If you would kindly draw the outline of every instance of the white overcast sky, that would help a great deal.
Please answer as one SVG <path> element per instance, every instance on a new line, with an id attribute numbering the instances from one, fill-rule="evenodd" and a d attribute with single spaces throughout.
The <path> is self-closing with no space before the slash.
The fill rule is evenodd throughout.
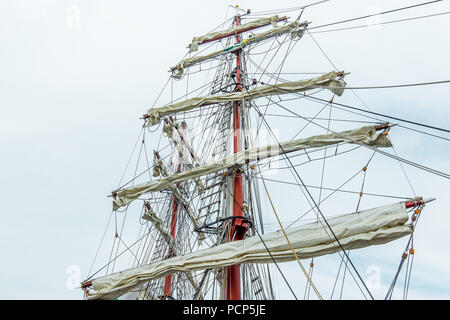
<path id="1" fill-rule="evenodd" d="M 183 57 L 192 38 L 208 31 L 224 20 L 231 2 L 224 1 L 65 0 L 1 0 L 0 5 L 0 191 L 1 207 L 0 238 L 1 260 L 0 269 L 0 299 L 81 299 L 81 291 L 67 289 L 68 267 L 79 266 L 82 278 L 86 277 L 111 210 L 111 201 L 105 196 L 117 185 L 141 126 L 139 118 L 153 102 L 167 79 L 167 70 Z M 362 29 L 315 34 L 315 38 L 338 68 L 352 73 L 346 79 L 349 85 L 375 85 L 450 80 L 449 43 L 450 14 L 432 18 Z M 410 297 L 421 299 L 450 299 L 450 254 L 448 238 L 450 227 L 448 180 L 405 166 L 417 194 L 438 199 L 426 208 L 415 237 L 416 254 Z M 445 128 L 450 128 L 449 85 L 357 92 L 373 110 Z M 448 142 L 402 130 L 391 133 L 400 156 L 446 172 L 450 171 L 450 155 Z M 303 18 L 317 25 L 414 4 L 421 1 L 331 1 L 305 10 Z M 359 254 L 355 260 L 364 277 L 371 264 L 382 269 L 382 287 L 374 290 L 376 298 L 382 298 L 391 279 L 405 242 L 401 242 L 388 249 L 379 248 Z M 326 59 L 305 38 L 305 52 L 298 55 L 298 73 L 305 66 L 324 66 L 323 72 L 332 70 Z M 441 12 L 450 11 L 448 0 L 440 3 L 379 17 L 379 22 Z M 238 1 L 241 8 L 259 11 L 299 6 L 310 2 L 289 0 L 269 1 Z M 304 289 L 297 265 L 282 265 L 301 297 Z M 384 177 L 378 186 L 394 193 L 392 185 L 401 184 L 402 191 L 409 189 L 400 173 L 399 177 Z M 327 273 L 324 262 L 322 276 L 318 276 L 317 282 L 329 280 L 333 273 Z M 292 298 L 280 282 L 280 298 Z M 73 16 L 79 10 L 79 28 L 74 27 Z M 397 161 L 384 161 L 380 166 L 398 166 Z M 361 25 L 367 21 L 361 20 L 348 25 Z"/>

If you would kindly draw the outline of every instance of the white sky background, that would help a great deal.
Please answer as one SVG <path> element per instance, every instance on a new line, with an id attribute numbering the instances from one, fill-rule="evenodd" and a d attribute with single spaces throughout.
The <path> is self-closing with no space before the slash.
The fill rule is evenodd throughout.
<path id="1" fill-rule="evenodd" d="M 2 260 L 0 271 L 0 299 L 80 299 L 80 291 L 67 289 L 67 267 L 78 265 L 84 278 L 87 274 L 111 210 L 111 200 L 105 196 L 116 187 L 142 124 L 139 118 L 152 104 L 168 77 L 167 69 L 183 57 L 192 38 L 208 31 L 224 20 L 230 3 L 225 1 L 87 1 L 4 0 L 0 4 L 0 151 L 1 210 L 0 237 Z M 449 80 L 450 64 L 448 60 L 450 20 L 448 15 L 377 27 L 313 35 L 338 68 L 352 73 L 346 79 L 349 85 L 378 85 L 443 80 Z M 447 205 L 449 181 L 409 167 L 405 167 L 418 195 L 439 198 L 425 209 L 415 236 L 416 252 L 410 298 L 450 298 L 450 252 L 447 234 L 450 228 Z M 373 110 L 445 128 L 450 127 L 449 96 L 448 85 L 357 92 Z M 450 171 L 448 142 L 406 131 L 393 129 L 391 137 L 400 156 L 446 172 Z M 368 14 L 373 7 L 383 11 L 420 2 L 418 1 L 332 1 L 305 10 L 303 18 L 313 22 L 312 26 Z M 399 260 L 405 243 L 400 241 L 387 249 L 383 246 L 373 251 L 361 251 L 354 260 L 365 279 L 368 265 L 377 265 L 381 268 L 382 288 L 373 291 L 376 298 L 383 298 Z M 400 18 L 450 11 L 448 0 L 444 2 L 380 17 L 380 22 Z M 259 11 L 304 5 L 306 1 L 239 1 L 241 8 Z M 314 46 L 305 44 L 305 54 L 298 56 L 299 62 L 310 58 L 311 67 L 320 65 L 330 72 L 332 68 L 319 52 L 309 52 Z M 304 286 L 298 265 L 286 263 L 283 268 L 301 298 Z M 385 189 L 403 195 L 408 188 L 399 168 L 399 177 L 385 177 Z M 334 271 L 326 271 L 327 256 L 316 265 L 322 270 L 318 284 L 335 278 Z M 71 27 L 70 18 L 74 10 L 80 9 L 80 29 Z M 280 298 L 292 298 L 280 281 Z M 380 166 L 398 166 L 398 162 L 380 160 Z M 340 102 L 345 102 L 350 93 L 346 92 Z M 365 24 L 363 19 L 350 25 Z M 382 179 L 376 192 L 383 187 Z"/>

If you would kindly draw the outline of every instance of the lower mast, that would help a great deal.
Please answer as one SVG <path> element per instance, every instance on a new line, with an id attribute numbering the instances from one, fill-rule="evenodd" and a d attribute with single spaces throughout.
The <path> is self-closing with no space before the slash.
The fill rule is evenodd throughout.
<path id="1" fill-rule="evenodd" d="M 234 265 L 232 266 L 226 267 L 226 300 L 241 300 L 241 288 L 240 265 Z M 234 217 L 241 217 L 244 215 L 242 209 L 243 198 L 242 175 L 239 168 L 236 168 L 233 177 L 233 204 L 232 208 Z M 240 112 L 241 102 L 233 102 L 233 152 L 236 153 L 241 151 L 240 120 Z M 234 218 L 232 224 L 228 238 L 228 241 L 235 241 L 244 239 L 247 228 L 247 224 L 240 218 Z M 238 92 L 242 91 L 241 78 L 241 50 L 236 51 L 236 86 L 235 91 Z M 238 14 L 235 18 L 235 25 L 238 26 L 240 22 L 240 17 Z M 236 42 L 240 44 L 240 36 L 236 34 Z"/>

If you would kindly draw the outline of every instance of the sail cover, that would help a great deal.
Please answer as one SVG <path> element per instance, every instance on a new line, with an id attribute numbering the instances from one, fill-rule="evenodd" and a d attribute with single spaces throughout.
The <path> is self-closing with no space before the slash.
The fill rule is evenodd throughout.
<path id="1" fill-rule="evenodd" d="M 198 45 L 214 39 L 229 35 L 233 35 L 237 33 L 244 32 L 244 31 L 261 27 L 271 24 L 275 27 L 278 20 L 280 20 L 277 15 L 271 17 L 267 17 L 256 20 L 231 28 L 232 29 L 211 32 L 205 35 L 197 37 L 194 37 L 192 41 L 189 45 L 190 52 L 197 51 L 198 49 Z"/>
<path id="2" fill-rule="evenodd" d="M 302 149 L 325 146 L 344 142 L 351 143 L 362 143 L 368 145 L 379 147 L 391 147 L 392 145 L 388 138 L 382 133 L 377 133 L 375 126 L 368 126 L 357 129 L 309 137 L 304 139 L 299 139 L 272 145 L 264 146 L 242 151 L 221 160 L 162 178 L 151 182 L 136 185 L 132 187 L 123 189 L 115 192 L 115 198 L 113 201 L 113 209 L 115 210 L 128 204 L 143 194 L 161 190 L 169 187 L 175 184 L 202 176 L 232 167 L 238 164 L 243 164 L 247 161 L 251 161 L 260 160 L 278 155 L 284 153 L 294 152 Z"/>
<path id="3" fill-rule="evenodd" d="M 238 241 L 230 242 L 206 249 L 194 252 L 109 275 L 92 280 L 92 289 L 89 293 L 88 299 L 113 299 L 131 290 L 144 282 L 166 276 L 176 272 L 185 272 L 222 267 L 244 263 L 272 263 L 274 258 L 277 262 L 295 261 L 295 258 L 282 232 L 278 231 L 262 235 L 261 239 L 257 236 Z M 411 226 L 407 224 L 408 218 L 406 211 L 405 202 L 389 205 L 327 219 L 329 225 L 345 250 L 351 250 L 386 243 L 407 235 L 412 232 Z M 286 229 L 289 240 L 300 259 L 305 259 L 338 252 L 340 248 L 323 221 L 319 221 L 292 228 Z"/>
<path id="4" fill-rule="evenodd" d="M 260 86 L 250 90 L 241 92 L 236 92 L 220 95 L 216 95 L 201 97 L 196 97 L 189 99 L 167 106 L 149 109 L 143 117 L 149 120 L 146 125 L 151 126 L 158 124 L 161 118 L 178 112 L 187 111 L 199 107 L 219 103 L 252 99 L 267 96 L 301 92 L 319 87 L 329 88 L 334 93 L 340 97 L 343 93 L 346 82 L 337 79 L 339 73 L 333 71 L 321 76 L 305 80 L 281 83 L 273 85 Z"/>

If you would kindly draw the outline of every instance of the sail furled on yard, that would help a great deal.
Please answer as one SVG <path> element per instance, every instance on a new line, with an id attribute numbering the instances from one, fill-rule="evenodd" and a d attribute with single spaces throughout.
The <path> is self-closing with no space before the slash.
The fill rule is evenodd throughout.
<path id="1" fill-rule="evenodd" d="M 267 39 L 289 33 L 293 39 L 297 37 L 301 37 L 303 35 L 305 28 L 308 24 L 307 22 L 299 23 L 295 21 L 283 26 L 278 26 L 274 28 L 259 34 L 254 35 L 243 41 L 227 48 L 212 52 L 206 55 L 200 56 L 195 56 L 185 59 L 178 63 L 175 67 L 171 68 L 173 74 L 172 76 L 177 79 L 181 78 L 184 72 L 184 69 L 209 60 L 225 54 L 231 53 L 244 48 L 249 45 L 254 44 Z"/>
<path id="2" fill-rule="evenodd" d="M 92 280 L 92 289 L 89 294 L 88 299 L 114 299 L 147 281 L 167 276 L 176 272 L 190 272 L 212 268 L 216 268 L 245 263 L 266 263 L 294 261 L 295 258 L 282 232 L 278 231 L 260 236 L 256 236 L 238 241 L 230 242 L 195 252 L 189 253 L 106 276 Z M 412 230 L 411 224 L 407 224 L 408 218 L 405 202 L 393 204 L 326 219 L 333 232 L 345 250 L 352 250 L 380 244 L 384 244 L 410 234 Z M 335 253 L 341 250 L 330 230 L 323 221 L 319 221 L 292 228 L 287 229 L 287 235 L 293 247 L 300 259 L 305 259 Z"/>
<path id="3" fill-rule="evenodd" d="M 142 217 L 142 219 L 146 220 L 152 223 L 154 226 L 159 232 L 162 237 L 163 237 L 171 251 L 176 255 L 180 254 L 179 253 L 177 248 L 176 245 L 174 237 L 171 235 L 170 230 L 166 227 L 165 226 L 162 220 L 156 214 L 152 209 L 149 209 Z"/>
<path id="4" fill-rule="evenodd" d="M 160 179 L 126 188 L 114 192 L 113 209 L 115 210 L 128 204 L 142 195 L 151 192 L 159 191 L 185 181 L 230 168 L 236 165 L 243 164 L 249 161 L 256 161 L 286 153 L 292 152 L 308 148 L 320 147 L 340 143 L 358 143 L 378 147 L 391 147 L 392 145 L 388 138 L 381 132 L 377 132 L 377 126 L 367 126 L 357 129 L 349 130 L 341 132 L 314 136 L 307 138 L 294 140 L 241 151 L 215 162 L 190 169 L 183 172 L 164 177 Z"/>
<path id="5" fill-rule="evenodd" d="M 219 95 L 214 95 L 202 97 L 196 97 L 173 104 L 149 109 L 143 117 L 148 120 L 146 126 L 152 126 L 158 124 L 162 117 L 204 106 L 221 103 L 254 99 L 267 96 L 302 92 L 320 87 L 327 88 L 340 97 L 343 94 L 345 83 L 341 78 L 342 72 L 337 72 L 333 71 L 323 75 L 309 79 L 291 82 L 280 83 L 272 85 L 259 86 L 250 90 Z"/>
<path id="6" fill-rule="evenodd" d="M 198 50 L 198 45 L 208 42 L 212 40 L 221 38 L 222 37 L 231 36 L 235 34 L 262 27 L 272 24 L 273 27 L 276 27 L 276 23 L 281 20 L 286 18 L 279 18 L 275 15 L 271 17 L 266 17 L 245 23 L 226 30 L 214 31 L 199 37 L 194 37 L 192 41 L 188 46 L 191 52 Z"/>

